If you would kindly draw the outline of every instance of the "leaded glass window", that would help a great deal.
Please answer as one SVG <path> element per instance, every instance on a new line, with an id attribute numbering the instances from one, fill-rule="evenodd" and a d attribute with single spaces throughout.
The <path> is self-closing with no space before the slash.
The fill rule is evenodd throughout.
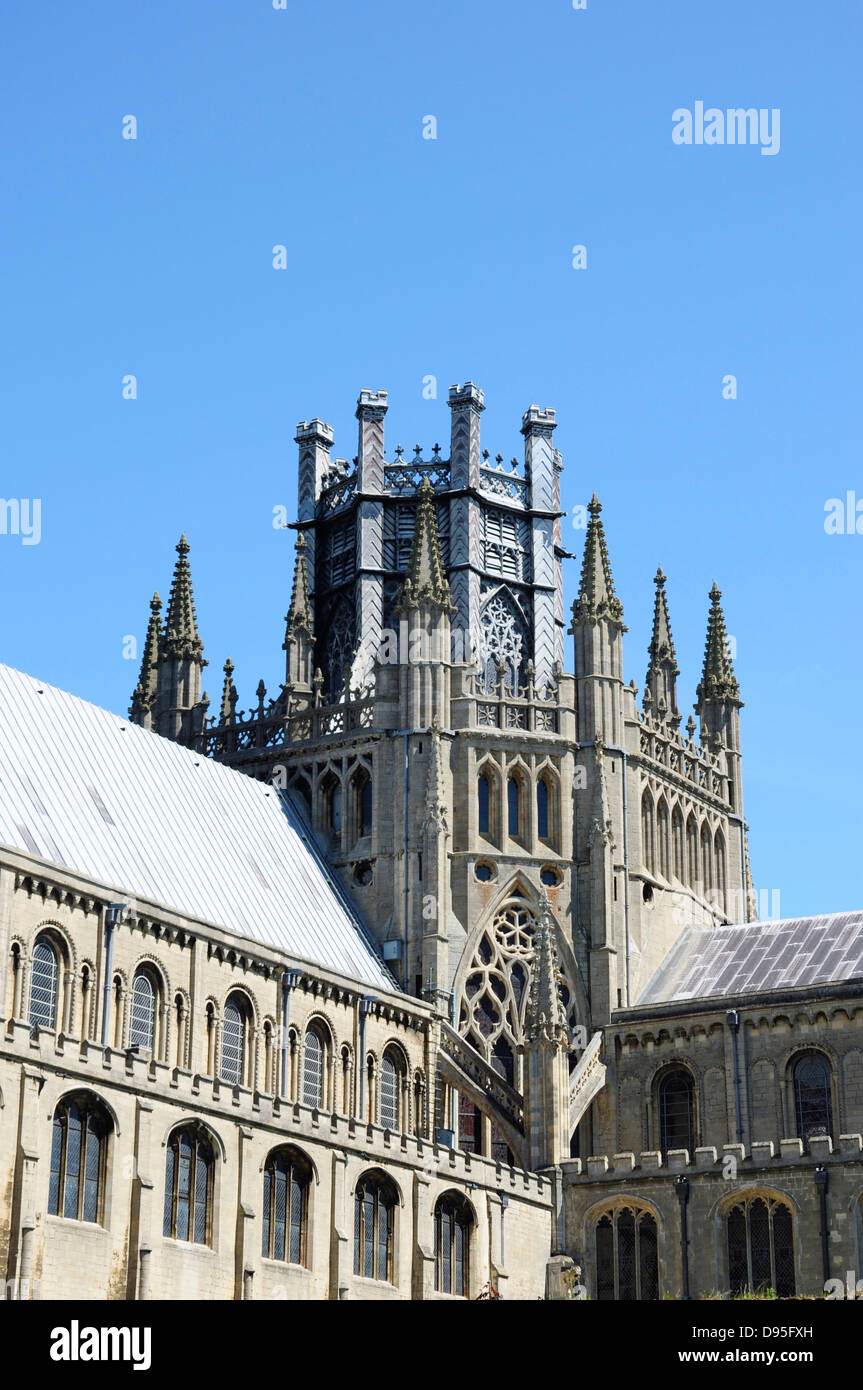
<path id="1" fill-rule="evenodd" d="M 400 1128 L 401 1093 L 403 1081 L 403 1068 L 401 1060 L 393 1048 L 388 1048 L 384 1054 L 381 1067 L 380 1084 L 380 1124 L 384 1128 L 397 1132 Z"/>
<path id="2" fill-rule="evenodd" d="M 317 1027 L 312 1027 L 306 1032 L 303 1051 L 303 1104 L 319 1110 L 325 1107 L 325 1071 L 326 1051 L 324 1041 Z"/>
<path id="3" fill-rule="evenodd" d="M 100 1221 L 107 1138 L 111 1125 L 101 1107 L 88 1097 L 59 1103 L 54 1112 L 51 1163 L 49 1182 L 49 1214 L 95 1223 Z"/>
<path id="4" fill-rule="evenodd" d="M 135 977 L 133 984 L 130 1014 L 129 1041 L 130 1048 L 136 1046 L 149 1050 L 153 1050 L 155 1038 L 156 995 L 152 980 L 145 971 L 140 971 Z"/>
<path id="5" fill-rule="evenodd" d="M 58 953 L 52 943 L 44 937 L 37 942 L 33 952 L 31 970 L 30 1003 L 29 1021 L 33 1028 L 40 1027 L 51 1029 L 55 1027 L 57 1006 L 59 971 Z"/>
<path id="6" fill-rule="evenodd" d="M 659 1298 L 657 1227 L 653 1213 L 634 1206 L 622 1206 L 604 1213 L 597 1222 L 595 1232 L 597 1299 L 601 1301 L 653 1301 Z"/>
<path id="7" fill-rule="evenodd" d="M 832 1110 L 830 1090 L 830 1069 L 827 1061 L 822 1055 L 812 1054 L 798 1059 L 794 1066 L 793 1078 L 796 1125 L 797 1135 L 807 1143 L 811 1136 L 832 1135 Z"/>
<path id="8" fill-rule="evenodd" d="M 302 1155 L 291 1149 L 284 1149 L 271 1154 L 267 1160 L 264 1172 L 262 1253 L 264 1257 L 296 1264 L 306 1264 L 306 1236 L 308 1195 L 311 1181 L 311 1166 Z"/>
<path id="9" fill-rule="evenodd" d="M 231 995 L 225 1004 L 221 1041 L 221 1061 L 220 1076 L 224 1081 L 237 1085 L 244 1085 L 245 1067 L 247 1015 L 245 1006 L 236 995 Z"/>
<path id="10" fill-rule="evenodd" d="M 791 1210 L 785 1203 L 769 1197 L 755 1196 L 735 1204 L 726 1215 L 726 1229 L 730 1286 L 732 1294 L 772 1289 L 778 1297 L 794 1297 L 796 1290 L 794 1264 L 793 1227 Z"/>
<path id="11" fill-rule="evenodd" d="M 167 1237 L 199 1244 L 210 1244 L 213 1162 L 213 1151 L 209 1141 L 201 1131 L 191 1126 L 173 1132 L 167 1144 L 163 1234 Z"/>
<path id="12" fill-rule="evenodd" d="M 435 1208 L 435 1287 L 438 1292 L 466 1297 L 469 1289 L 469 1261 L 470 1241 L 473 1219 L 469 1206 L 459 1194 L 447 1193 L 438 1199 Z"/>
<path id="13" fill-rule="evenodd" d="M 690 1074 L 684 1068 L 676 1068 L 661 1077 L 657 1092 L 659 1115 L 659 1146 L 665 1158 L 669 1150 L 686 1149 L 692 1157 L 695 1148 L 693 1086 Z"/>
<path id="14" fill-rule="evenodd" d="M 355 1194 L 355 1250 L 354 1273 L 365 1278 L 393 1282 L 395 1192 L 387 1181 L 374 1175 L 367 1175 L 358 1183 Z"/>

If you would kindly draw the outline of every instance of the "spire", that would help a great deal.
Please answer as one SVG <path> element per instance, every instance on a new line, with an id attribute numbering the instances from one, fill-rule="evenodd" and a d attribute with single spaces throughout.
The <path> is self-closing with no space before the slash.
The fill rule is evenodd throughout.
<path id="1" fill-rule="evenodd" d="M 184 533 L 176 547 L 178 557 L 174 571 L 166 618 L 164 637 L 164 650 L 167 655 L 200 658 L 203 651 L 203 645 L 198 634 L 190 570 L 187 558 L 190 546 Z"/>
<path id="2" fill-rule="evenodd" d="M 313 619 L 309 590 L 307 566 L 307 542 L 304 533 L 300 532 L 297 537 L 295 566 L 290 606 L 286 619 L 287 628 L 286 640 L 301 630 L 310 638 L 313 634 Z"/>
<path id="3" fill-rule="evenodd" d="M 666 577 L 660 566 L 654 579 L 656 591 L 652 638 L 648 648 L 649 662 L 645 685 L 645 706 L 650 705 L 655 717 L 663 718 L 668 717 L 678 726 L 681 718 L 677 705 L 676 692 L 676 678 L 679 673 L 671 630 L 665 588 Z"/>
<path id="4" fill-rule="evenodd" d="M 232 681 L 234 666 L 230 658 L 227 658 L 223 668 L 224 674 L 224 680 L 220 711 L 220 723 L 225 724 L 233 721 L 238 698 L 236 689 Z"/>
<path id="5" fill-rule="evenodd" d="M 540 916 L 535 948 L 529 996 L 525 1021 L 525 1038 L 530 1043 L 538 1040 L 559 1047 L 569 1045 L 569 1030 L 557 982 L 558 961 L 553 932 L 553 916 L 548 895 L 544 891 L 539 904 Z"/>
<path id="6" fill-rule="evenodd" d="M 700 707 L 704 701 L 718 702 L 729 700 L 739 702 L 739 686 L 733 670 L 723 611 L 720 604 L 721 592 L 714 581 L 709 595 L 711 602 L 709 615 L 702 680 L 697 689 L 698 704 L 695 711 L 700 713 Z"/>
<path id="7" fill-rule="evenodd" d="M 457 611 L 453 604 L 441 554 L 434 503 L 435 492 L 428 478 L 424 476 L 418 490 L 418 503 L 413 540 L 406 578 L 399 592 L 396 613 L 428 602 L 451 615 Z"/>
<path id="8" fill-rule="evenodd" d="M 150 614 L 141 665 L 138 684 L 133 694 L 129 715 L 131 720 L 136 723 L 144 723 L 146 718 L 152 711 L 157 689 L 157 673 L 161 636 L 161 600 L 159 594 L 155 592 L 150 602 Z"/>
<path id="9" fill-rule="evenodd" d="M 588 507 L 590 518 L 587 527 L 579 592 L 573 611 L 573 616 L 576 623 L 584 619 L 594 622 L 603 617 L 607 618 L 623 631 L 627 630 L 622 622 L 623 610 L 620 601 L 615 594 L 603 525 L 600 516 L 602 506 L 594 493 Z"/>

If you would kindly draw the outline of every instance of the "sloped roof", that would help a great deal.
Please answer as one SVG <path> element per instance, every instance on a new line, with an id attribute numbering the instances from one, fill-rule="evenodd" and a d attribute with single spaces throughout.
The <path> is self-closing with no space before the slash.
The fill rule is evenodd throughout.
<path id="1" fill-rule="evenodd" d="M 727 926 L 687 928 L 636 1003 L 643 1005 L 742 994 L 762 994 L 771 991 L 863 979 L 863 911 L 850 911 L 830 915 Z"/>
<path id="2" fill-rule="evenodd" d="M 121 897 L 129 896 L 171 909 L 392 992 L 398 988 L 313 843 L 299 815 L 275 789 L 9 667 L 0 665 L 0 843 L 79 873 Z"/>

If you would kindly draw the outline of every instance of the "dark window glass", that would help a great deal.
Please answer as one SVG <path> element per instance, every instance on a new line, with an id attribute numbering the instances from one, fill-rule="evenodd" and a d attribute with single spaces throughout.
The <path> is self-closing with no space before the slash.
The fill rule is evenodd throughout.
<path id="1" fill-rule="evenodd" d="M 478 780 L 478 807 L 479 833 L 488 835 L 490 823 L 490 791 L 488 778 L 482 774 Z"/>
<path id="2" fill-rule="evenodd" d="M 303 1156 L 291 1150 L 285 1150 L 270 1155 L 265 1166 L 264 1181 L 264 1215 L 262 1252 L 265 1257 L 297 1264 L 305 1263 L 305 1237 L 307 1197 L 311 1179 L 311 1167 Z"/>
<path id="3" fill-rule="evenodd" d="M 548 787 L 544 779 L 540 779 L 537 785 L 537 831 L 539 838 L 547 839 L 549 835 L 549 804 Z"/>
<path id="4" fill-rule="evenodd" d="M 387 1281 L 392 1279 L 395 1195 L 383 1180 L 373 1177 L 362 1179 L 355 1192 L 355 1252 L 354 1265 L 355 1273 L 366 1278 Z"/>
<path id="5" fill-rule="evenodd" d="M 212 1194 L 213 1153 L 209 1140 L 195 1128 L 176 1130 L 169 1139 L 166 1166 L 163 1232 L 165 1236 L 200 1244 L 209 1244 Z"/>
<path id="6" fill-rule="evenodd" d="M 658 1095 L 659 1107 L 660 1148 L 664 1158 L 671 1149 L 687 1149 L 692 1157 L 694 1150 L 693 1106 L 693 1094 L 692 1081 L 689 1073 L 680 1068 L 667 1074 L 660 1082 Z"/>
<path id="7" fill-rule="evenodd" d="M 507 786 L 508 820 L 508 834 L 516 838 L 519 834 L 519 798 L 520 790 L 518 782 L 515 778 L 509 778 Z"/>
<path id="8" fill-rule="evenodd" d="M 361 784 L 359 802 L 360 818 L 359 833 L 361 837 L 368 836 L 372 834 L 372 820 L 373 804 L 372 783 L 370 778 L 366 777 Z"/>
<path id="9" fill-rule="evenodd" d="M 792 1213 L 785 1203 L 759 1196 L 739 1203 L 730 1210 L 726 1218 L 726 1231 L 730 1287 L 732 1294 L 772 1289 L 778 1297 L 795 1297 L 795 1283 Z"/>
<path id="10" fill-rule="evenodd" d="M 51 1163 L 49 1182 L 49 1214 L 95 1223 L 99 1222 L 105 1159 L 105 1152 L 109 1123 L 97 1103 L 85 1100 L 60 1102 L 55 1111 L 53 1125 Z"/>
<path id="11" fill-rule="evenodd" d="M 816 1054 L 798 1059 L 794 1069 L 794 1088 L 797 1135 L 807 1143 L 811 1136 L 830 1135 L 832 1131 L 832 1110 L 830 1092 L 830 1070 L 826 1059 Z"/>
<path id="12" fill-rule="evenodd" d="M 465 1296 L 468 1288 L 469 1275 L 468 1266 L 472 1215 L 464 1200 L 454 1194 L 441 1197 L 436 1204 L 435 1213 L 435 1287 L 438 1292 Z"/>
<path id="13" fill-rule="evenodd" d="M 622 1207 L 604 1214 L 595 1227 L 597 1282 L 597 1300 L 650 1301 L 657 1300 L 659 1295 L 657 1237 L 656 1223 L 651 1213 L 627 1207 Z"/>

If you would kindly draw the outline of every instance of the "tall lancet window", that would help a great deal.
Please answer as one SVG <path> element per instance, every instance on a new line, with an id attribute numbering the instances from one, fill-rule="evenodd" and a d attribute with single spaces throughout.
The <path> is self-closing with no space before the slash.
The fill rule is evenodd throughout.
<path id="1" fill-rule="evenodd" d="M 518 779 L 513 776 L 508 779 L 507 790 L 508 834 L 512 837 L 518 837 L 520 833 L 520 787 Z"/>
<path id="2" fill-rule="evenodd" d="M 537 834 L 540 839 L 549 839 L 549 798 L 547 781 L 541 777 L 537 783 L 536 793 L 537 797 Z"/>
<path id="3" fill-rule="evenodd" d="M 485 774 L 481 774 L 478 780 L 477 788 L 478 804 L 478 833 L 487 835 L 490 831 L 490 794 L 489 779 Z"/>

